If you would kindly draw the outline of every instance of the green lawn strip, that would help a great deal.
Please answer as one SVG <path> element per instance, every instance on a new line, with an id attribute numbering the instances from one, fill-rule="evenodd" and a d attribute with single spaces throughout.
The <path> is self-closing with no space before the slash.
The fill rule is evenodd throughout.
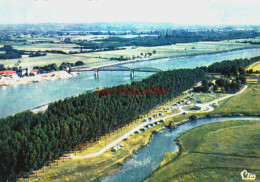
<path id="1" fill-rule="evenodd" d="M 181 135 L 178 139 L 182 149 L 181 155 L 160 168 L 151 175 L 146 181 L 215 181 L 241 181 L 240 172 L 244 169 L 256 174 L 256 176 L 260 175 L 260 165 L 259 167 L 260 159 L 260 139 L 259 141 L 260 133 L 260 121 L 225 121 L 201 126 L 188 131 Z"/>

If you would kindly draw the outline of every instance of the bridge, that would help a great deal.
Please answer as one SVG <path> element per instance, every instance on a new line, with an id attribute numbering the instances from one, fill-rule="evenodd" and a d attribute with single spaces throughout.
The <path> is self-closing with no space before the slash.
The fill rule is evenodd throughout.
<path id="1" fill-rule="evenodd" d="M 106 66 L 98 68 L 95 68 L 91 69 L 85 66 L 76 67 L 72 67 L 71 71 L 94 71 L 95 78 L 96 77 L 98 77 L 100 71 L 130 71 L 130 77 L 134 77 L 134 73 L 137 72 L 158 72 L 162 71 L 162 70 L 155 68 L 146 67 L 132 68 L 121 66 L 116 65 L 114 66 Z"/>

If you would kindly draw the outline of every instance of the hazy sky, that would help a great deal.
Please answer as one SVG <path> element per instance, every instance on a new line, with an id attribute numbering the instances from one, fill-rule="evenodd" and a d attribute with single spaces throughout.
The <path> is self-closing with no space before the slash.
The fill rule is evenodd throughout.
<path id="1" fill-rule="evenodd" d="M 0 24 L 19 23 L 66 23 L 103 22 L 125 22 L 129 21 L 150 22 L 171 22 L 181 24 L 208 24 L 212 25 L 217 24 L 255 24 L 260 25 L 260 0 L 0 0 Z"/>

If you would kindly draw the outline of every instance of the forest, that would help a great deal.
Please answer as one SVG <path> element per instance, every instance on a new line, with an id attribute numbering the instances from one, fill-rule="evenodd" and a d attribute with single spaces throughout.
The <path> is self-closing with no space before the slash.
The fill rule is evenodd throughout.
<path id="1" fill-rule="evenodd" d="M 50 163 L 67 152 L 71 151 L 83 143 L 97 140 L 101 136 L 127 124 L 138 118 L 142 114 L 148 113 L 150 109 L 178 96 L 184 91 L 191 88 L 199 81 L 205 79 L 205 73 L 206 67 L 191 69 L 182 69 L 160 72 L 140 81 L 134 81 L 129 84 L 116 86 L 115 88 L 140 88 L 153 87 L 168 88 L 167 94 L 145 95 L 133 94 L 127 95 L 122 92 L 119 94 L 104 95 L 96 94 L 92 92 L 84 93 L 76 97 L 66 98 L 50 104 L 47 110 L 43 113 L 35 114 L 29 111 L 22 112 L 5 118 L 0 119 L 1 128 L 0 129 L 0 181 L 16 181 L 17 178 Z M 226 62 L 222 62 L 223 66 L 218 66 L 224 69 L 231 66 Z M 249 59 L 248 62 L 258 61 L 260 57 Z M 227 62 L 233 65 L 233 60 Z"/>

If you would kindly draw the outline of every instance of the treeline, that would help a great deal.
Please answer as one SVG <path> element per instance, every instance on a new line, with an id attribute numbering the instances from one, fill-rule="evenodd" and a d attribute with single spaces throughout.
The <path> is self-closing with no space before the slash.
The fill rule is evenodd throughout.
<path id="1" fill-rule="evenodd" d="M 241 76 L 236 76 L 236 77 L 231 79 L 224 77 L 219 78 L 214 81 L 216 82 L 212 82 L 212 80 L 207 79 L 203 80 L 201 86 L 194 87 L 193 90 L 195 92 L 212 92 L 229 93 L 235 93 L 240 90 L 245 83 L 246 83 L 246 79 L 245 75 L 239 75 Z"/>
<path id="2" fill-rule="evenodd" d="M 224 75 L 237 75 L 246 73 L 245 68 L 253 63 L 254 63 L 260 60 L 260 56 L 259 56 L 248 59 L 247 58 L 243 59 L 237 59 L 230 61 L 232 60 L 227 60 L 220 62 L 218 62 L 214 63 L 207 67 L 206 66 L 202 67 L 201 67 L 205 72 L 214 73 L 220 73 Z"/>
<path id="3" fill-rule="evenodd" d="M 205 73 L 200 69 L 181 69 L 171 71 L 161 72 L 154 75 L 141 81 L 133 82 L 129 85 L 121 85 L 120 88 L 137 87 L 143 88 L 148 87 L 168 87 L 168 92 L 164 95 L 135 95 L 115 94 L 107 96 L 102 96 L 91 93 L 85 93 L 77 97 L 68 98 L 50 104 L 48 109 L 45 113 L 34 114 L 28 111 L 17 114 L 0 120 L 1 125 L 0 132 L 0 172 L 1 180 L 5 180 L 14 181 L 19 174 L 32 171 L 39 168 L 86 141 L 96 140 L 101 136 L 117 128 L 125 125 L 137 118 L 140 115 L 146 113 L 152 108 L 162 103 L 179 95 L 184 91 L 192 87 L 195 83 L 204 78 Z"/>
<path id="4" fill-rule="evenodd" d="M 34 57 L 45 56 L 48 54 L 44 53 L 39 52 L 41 51 L 37 51 L 35 52 L 31 52 L 29 55 L 29 57 Z"/>
<path id="5" fill-rule="evenodd" d="M 215 30 L 207 31 L 199 31 L 177 30 L 160 30 L 162 31 L 157 31 L 145 32 L 150 36 L 141 36 L 130 38 L 126 38 L 113 36 L 107 38 L 94 41 L 84 41 L 78 44 L 84 47 L 84 49 L 102 49 L 107 48 L 114 49 L 118 47 L 133 46 L 144 46 L 148 47 L 153 46 L 157 46 L 170 45 L 178 43 L 186 43 L 204 41 L 216 41 L 227 40 L 247 38 L 252 38 L 256 37 L 260 35 L 258 32 L 252 31 L 213 31 Z"/>
<path id="6" fill-rule="evenodd" d="M 201 86 L 194 87 L 192 91 L 199 92 L 221 92 L 234 93 L 241 89 L 241 88 L 246 82 L 246 75 L 247 73 L 251 73 L 250 70 L 246 72 L 246 68 L 250 65 L 260 60 L 260 56 L 259 56 L 248 59 L 246 57 L 245 59 L 225 60 L 226 61 L 218 62 L 214 63 L 207 67 L 205 66 L 199 68 L 203 69 L 205 72 L 212 73 L 218 73 L 222 74 L 222 77 L 215 80 L 215 82 L 212 82 L 212 79 L 207 79 L 203 80 Z"/>
<path id="7" fill-rule="evenodd" d="M 62 62 L 62 64 L 58 67 L 56 63 L 55 65 L 55 63 L 43 66 L 39 67 L 41 66 L 34 66 L 34 69 L 38 69 L 39 71 L 39 73 L 47 73 L 55 71 L 63 70 L 67 70 L 66 67 L 66 66 L 69 67 L 70 70 L 73 66 L 80 66 L 84 65 L 84 62 L 80 61 L 77 61 L 77 63 L 76 61 L 74 65 L 74 63 Z M 1 70 L 1 65 L 0 68 Z"/>

